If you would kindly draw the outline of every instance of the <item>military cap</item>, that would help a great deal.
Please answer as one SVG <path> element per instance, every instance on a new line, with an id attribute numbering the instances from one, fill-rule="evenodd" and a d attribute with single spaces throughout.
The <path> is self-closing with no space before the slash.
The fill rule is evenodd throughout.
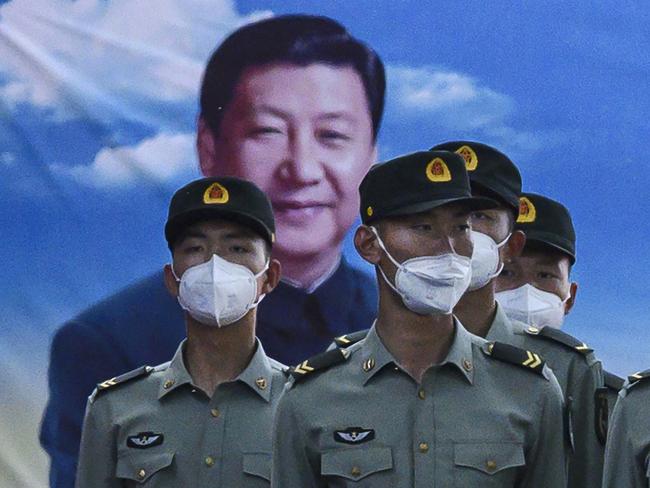
<path id="1" fill-rule="evenodd" d="M 386 217 L 412 214 L 426 211 L 448 203 L 466 203 L 470 209 L 482 209 L 495 207 L 497 203 L 488 198 L 478 198 L 472 197 L 464 161 L 459 155 L 446 151 L 423 151 L 402 156 L 374 166 L 370 170 L 361 183 L 359 190 L 361 203 L 361 217 L 364 224 Z"/>
<path id="2" fill-rule="evenodd" d="M 532 193 L 522 193 L 520 200 L 519 215 L 516 222 L 516 229 L 521 230 L 526 234 L 526 246 L 537 245 L 547 246 L 565 253 L 570 258 L 571 264 L 575 264 L 576 254 L 576 239 L 575 232 L 568 209 L 558 202 L 543 196 Z"/>
<path id="3" fill-rule="evenodd" d="M 173 246 L 181 231 L 188 226 L 199 221 L 220 218 L 237 222 L 251 228 L 258 233 L 271 245 L 274 240 L 275 227 L 273 213 L 270 201 L 263 191 L 251 182 L 233 177 L 210 177 L 193 181 L 176 191 L 171 200 L 167 222 L 165 226 L 165 234 L 169 247 Z"/>
<path id="4" fill-rule="evenodd" d="M 469 141 L 451 141 L 436 145 L 431 150 L 443 150 L 455 152 L 464 158 L 471 185 L 473 191 L 494 198 L 511 209 L 516 217 L 519 209 L 519 198 L 522 188 L 522 181 L 520 173 L 516 166 L 505 154 L 490 146 L 482 143 Z"/>

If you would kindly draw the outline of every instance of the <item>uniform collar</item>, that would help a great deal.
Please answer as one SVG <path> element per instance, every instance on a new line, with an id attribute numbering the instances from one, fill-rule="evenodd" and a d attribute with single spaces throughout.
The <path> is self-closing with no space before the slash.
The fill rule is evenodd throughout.
<path id="1" fill-rule="evenodd" d="M 269 360 L 259 340 L 260 339 L 256 339 L 256 349 L 254 354 L 246 368 L 242 372 L 233 382 L 241 382 L 247 385 L 268 403 L 270 401 L 271 393 L 271 385 L 273 378 L 273 371 Z M 173 358 L 162 376 L 160 383 L 158 397 L 160 399 L 181 386 L 187 384 L 193 385 L 191 377 L 184 362 L 184 352 L 187 339 L 184 339 L 179 346 Z"/>
<path id="2" fill-rule="evenodd" d="M 461 372 L 470 384 L 473 384 L 474 374 L 474 368 L 472 344 L 473 343 L 472 336 L 456 318 L 454 318 L 454 325 L 455 329 L 453 341 L 447 356 L 440 365 L 452 364 Z M 362 368 L 366 373 L 363 381 L 364 385 L 379 371 L 389 364 L 397 366 L 398 364 L 394 357 L 386 348 L 377 333 L 375 324 L 373 324 L 361 347 Z"/>
<path id="3" fill-rule="evenodd" d="M 505 313 L 505 312 L 498 302 L 496 302 L 496 313 L 485 340 L 492 341 L 497 341 L 510 343 L 514 330 L 512 323 Z"/>

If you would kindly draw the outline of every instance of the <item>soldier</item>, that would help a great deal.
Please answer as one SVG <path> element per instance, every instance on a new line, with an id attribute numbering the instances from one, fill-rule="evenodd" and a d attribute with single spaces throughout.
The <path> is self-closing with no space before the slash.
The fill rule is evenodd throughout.
<path id="1" fill-rule="evenodd" d="M 269 486 L 271 465 L 271 425 L 277 402 L 286 379 L 285 368 L 279 363 L 267 357 L 260 342 L 255 336 L 256 306 L 277 285 L 280 275 L 279 261 L 270 258 L 275 226 L 270 202 L 262 191 L 250 182 L 230 177 L 212 178 L 195 181 L 178 190 L 172 198 L 165 233 L 172 255 L 173 264 L 164 267 L 167 288 L 184 310 L 187 338 L 182 341 L 171 361 L 156 367 L 145 366 L 99 384 L 89 399 L 83 429 L 77 488 L 123 487 L 141 485 L 199 487 Z"/>
<path id="2" fill-rule="evenodd" d="M 496 208 L 476 211 L 471 215 L 475 247 L 472 262 L 472 283 L 454 311 L 469 331 L 491 341 L 497 340 L 539 353 L 554 372 L 563 390 L 567 410 L 568 478 L 568 485 L 576 488 L 598 486 L 601 482 L 607 416 L 601 401 L 595 400 L 603 385 L 602 366 L 589 347 L 580 341 L 553 328 L 545 327 L 546 322 L 517 321 L 526 318 L 520 315 L 509 316 L 509 303 L 502 294 L 494 294 L 502 282 L 500 276 L 507 277 L 516 264 L 525 259 L 520 253 L 533 247 L 539 235 L 524 225 L 515 225 L 515 221 L 530 220 L 519 211 L 533 205 L 525 196 L 521 198 L 521 176 L 516 166 L 507 156 L 491 146 L 471 141 L 455 141 L 436 145 L 434 149 L 455 151 L 465 159 L 473 195 L 493 197 L 499 204 Z M 565 233 L 562 243 L 565 249 L 560 256 L 566 266 L 574 257 L 575 240 Z M 538 222 L 557 222 L 562 229 L 567 223 L 554 213 L 545 213 L 547 206 L 542 207 L 538 216 Z M 605 423 L 600 422 L 605 415 Z"/>
<path id="3" fill-rule="evenodd" d="M 374 167 L 360 185 L 362 226 L 356 230 L 355 245 L 362 258 L 375 265 L 380 298 L 377 319 L 365 338 L 347 349 L 335 349 L 305 361 L 291 370 L 293 381 L 286 389 L 279 406 L 274 429 L 274 460 L 272 487 L 371 486 L 375 488 L 425 486 L 564 487 L 566 482 L 561 392 L 556 380 L 537 354 L 498 342 L 489 342 L 467 332 L 451 312 L 469 284 L 472 252 L 470 213 L 495 205 L 490 199 L 472 197 L 462 157 L 445 151 L 417 152 Z"/>
<path id="4" fill-rule="evenodd" d="M 605 463 L 602 488 L 641 488 L 648 487 L 650 483 L 650 428 L 647 421 L 648 404 L 650 406 L 650 369 L 630 376 L 621 391 L 612 415 L 605 456 Z"/>

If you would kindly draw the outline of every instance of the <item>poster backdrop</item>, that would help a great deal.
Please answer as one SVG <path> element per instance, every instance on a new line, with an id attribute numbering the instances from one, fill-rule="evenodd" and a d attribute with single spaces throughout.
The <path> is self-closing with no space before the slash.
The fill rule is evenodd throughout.
<path id="1" fill-rule="evenodd" d="M 330 0 L 326 2 L 229 0 L 13 0 L 0 2 L 0 255 L 2 279 L 0 289 L 0 487 L 45 487 L 48 461 L 38 444 L 37 433 L 46 397 L 48 349 L 52 334 L 62 322 L 127 284 L 160 268 L 169 259 L 162 231 L 169 197 L 176 188 L 199 175 L 194 145 L 198 86 L 205 61 L 223 36 L 250 20 L 291 12 L 319 13 L 335 18 L 376 49 L 387 65 L 388 87 L 386 112 L 379 140 L 380 160 L 427 147 L 444 140 L 466 138 L 490 143 L 507 153 L 521 168 L 525 190 L 543 193 L 565 203 L 573 214 L 578 236 L 578 260 L 573 273 L 580 286 L 576 305 L 564 328 L 594 347 L 608 369 L 622 375 L 650 366 L 649 256 L 650 106 L 650 10 L 641 2 L 525 2 L 514 8 L 512 2 L 411 2 Z M 363 267 L 347 240 L 345 252 L 355 266 Z"/>

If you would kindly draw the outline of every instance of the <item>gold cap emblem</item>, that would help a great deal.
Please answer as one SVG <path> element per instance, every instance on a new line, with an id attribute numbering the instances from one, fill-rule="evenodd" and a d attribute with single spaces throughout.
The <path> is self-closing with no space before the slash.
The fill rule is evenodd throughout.
<path id="1" fill-rule="evenodd" d="M 437 157 L 432 160 L 426 167 L 426 175 L 428 180 L 435 183 L 440 182 L 447 182 L 451 180 L 451 174 L 447 165 L 442 158 Z"/>
<path id="2" fill-rule="evenodd" d="M 465 161 L 467 171 L 473 171 L 477 169 L 478 163 L 478 158 L 474 150 L 470 146 L 464 145 L 455 151 L 455 153 L 461 155 Z"/>
<path id="3" fill-rule="evenodd" d="M 536 209 L 534 205 L 531 200 L 526 197 L 520 197 L 519 208 L 519 213 L 516 223 L 533 223 L 536 219 Z"/>
<path id="4" fill-rule="evenodd" d="M 222 185 L 216 182 L 208 187 L 205 191 L 203 197 L 203 202 L 206 204 L 224 204 L 228 202 L 229 198 L 229 193 L 227 189 Z"/>

